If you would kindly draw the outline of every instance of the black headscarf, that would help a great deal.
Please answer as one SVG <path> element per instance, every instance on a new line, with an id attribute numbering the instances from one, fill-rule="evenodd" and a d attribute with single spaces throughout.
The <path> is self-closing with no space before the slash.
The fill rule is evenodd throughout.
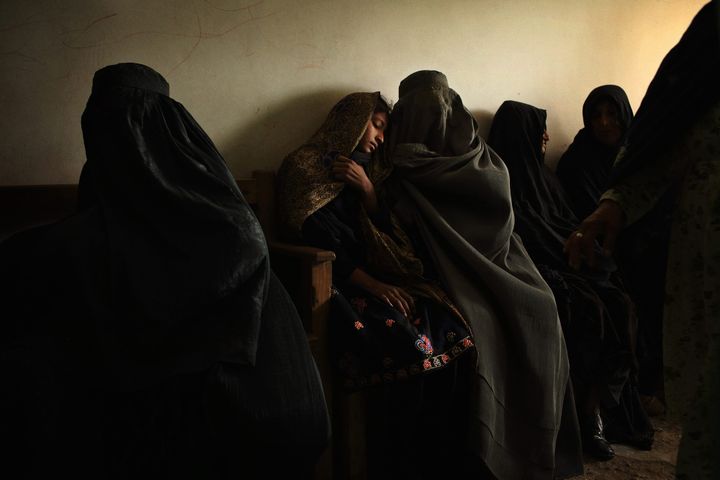
<path id="1" fill-rule="evenodd" d="M 720 13 L 717 0 L 713 0 L 699 11 L 678 43 L 665 57 L 651 82 L 628 132 L 627 142 L 613 170 L 611 182 L 615 184 L 658 158 L 671 147 L 694 122 L 720 99 L 720 39 L 718 28 Z"/>
<path id="2" fill-rule="evenodd" d="M 623 139 L 633 118 L 633 113 L 627 95 L 621 87 L 614 85 L 603 85 L 592 90 L 583 104 L 582 112 L 584 127 L 578 132 L 573 141 L 558 163 L 556 173 L 567 194 L 572 208 L 578 218 L 582 220 L 594 211 L 601 196 L 608 187 L 610 172 L 623 140 L 616 146 L 608 146 L 601 143 L 593 136 L 591 126 L 591 117 L 594 109 L 601 101 L 610 101 L 616 106 L 621 130 L 623 134 Z"/>
<path id="3" fill-rule="evenodd" d="M 505 101 L 498 110 L 495 115 L 488 139 L 488 143 L 503 160 L 509 171 L 510 175 L 512 202 L 516 220 L 515 228 L 535 263 L 547 265 L 552 268 L 564 270 L 569 268 L 563 250 L 564 241 L 577 227 L 580 222 L 573 213 L 564 194 L 552 174 L 544 164 L 544 157 L 541 150 L 543 133 L 546 127 L 546 111 L 527 104 L 513 101 Z M 615 268 L 610 260 L 602 260 L 602 264 L 597 267 L 602 271 L 592 274 L 605 276 Z"/>
<path id="4" fill-rule="evenodd" d="M 105 67 L 95 74 L 92 91 L 81 120 L 87 158 L 79 183 L 80 211 L 99 213 L 104 246 L 86 254 L 108 267 L 97 289 L 87 298 L 104 324 L 99 327 L 104 350 L 121 375 L 134 376 L 133 365 L 150 375 L 197 370 L 219 360 L 242 364 L 254 364 L 261 315 L 270 272 L 266 243 L 259 223 L 240 192 L 219 151 L 182 105 L 169 97 L 169 85 L 161 75 L 144 65 L 128 63 Z"/>

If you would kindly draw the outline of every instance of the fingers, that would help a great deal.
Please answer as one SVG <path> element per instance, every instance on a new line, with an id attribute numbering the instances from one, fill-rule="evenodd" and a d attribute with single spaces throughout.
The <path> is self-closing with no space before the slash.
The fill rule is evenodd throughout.
<path id="1" fill-rule="evenodd" d="M 626 220 L 624 211 L 617 202 L 610 200 L 605 200 L 600 203 L 598 211 L 602 213 L 603 218 L 605 218 L 605 229 L 603 241 L 603 255 L 610 256 L 614 250 L 617 239 L 624 226 Z"/>
<path id="2" fill-rule="evenodd" d="M 579 270 L 581 263 L 581 247 L 580 243 L 582 236 L 577 236 L 577 234 L 581 232 L 574 232 L 566 241 L 564 247 L 564 251 L 568 259 L 568 262 L 572 269 Z"/>
<path id="3" fill-rule="evenodd" d="M 408 294 L 398 287 L 391 287 L 379 296 L 379 298 L 392 307 L 399 311 L 402 315 L 406 317 L 410 316 L 414 308 L 414 302 Z"/>
<path id="4" fill-rule="evenodd" d="M 394 306 L 388 295 L 383 294 L 379 296 L 383 301 L 389 305 L 389 306 L 394 308 Z"/>
<path id="5" fill-rule="evenodd" d="M 412 296 L 405 291 L 405 290 L 401 288 L 397 288 L 398 292 L 400 296 L 404 299 L 408 306 L 409 312 L 410 313 L 414 312 L 415 308 L 414 300 Z"/>
<path id="6" fill-rule="evenodd" d="M 608 257 L 612 255 L 616 242 L 621 230 L 618 226 L 612 224 L 607 226 L 604 236 L 603 241 L 603 254 Z"/>
<path id="7" fill-rule="evenodd" d="M 359 185 L 362 180 L 353 165 L 356 163 L 351 160 L 348 163 L 341 160 L 337 160 L 332 164 L 331 170 L 334 178 L 336 179 L 352 185 Z"/>
<path id="8" fill-rule="evenodd" d="M 584 257 L 590 267 L 594 267 L 596 263 L 595 243 L 599 236 L 603 236 L 603 256 L 611 256 L 617 239 L 625 223 L 625 215 L 621 207 L 616 202 L 609 200 L 603 200 L 595 211 L 581 223 L 577 230 L 566 240 L 564 249 L 571 267 L 578 270 Z"/>
<path id="9" fill-rule="evenodd" d="M 600 225 L 596 222 L 586 222 L 581 223 L 580 231 L 584 234 L 580 239 L 580 249 L 582 254 L 586 260 L 587 264 L 591 267 L 594 267 L 596 263 L 595 255 L 595 242 L 600 230 Z"/>
<path id="10" fill-rule="evenodd" d="M 563 251 L 567 256 L 569 265 L 575 270 L 579 270 L 584 259 L 590 266 L 594 266 L 595 260 L 594 242 L 599 232 L 599 226 L 589 217 L 566 239 Z"/>
<path id="11" fill-rule="evenodd" d="M 403 314 L 403 316 L 408 317 L 410 313 L 410 308 L 408 303 L 399 293 L 398 289 L 393 289 L 391 294 L 391 298 L 393 302 L 393 306 Z"/>

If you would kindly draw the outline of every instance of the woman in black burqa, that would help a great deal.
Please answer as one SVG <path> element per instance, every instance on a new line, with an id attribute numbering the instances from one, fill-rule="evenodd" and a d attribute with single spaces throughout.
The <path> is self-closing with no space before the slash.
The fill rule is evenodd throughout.
<path id="1" fill-rule="evenodd" d="M 639 388 L 650 413 L 660 414 L 663 410 L 661 400 L 663 395 L 662 364 L 662 303 L 656 300 L 663 294 L 670 220 L 667 210 L 659 209 L 623 235 L 615 254 L 624 282 L 638 310 L 638 336 Z M 612 165 L 626 138 L 633 114 L 627 95 L 622 88 L 616 85 L 602 85 L 592 90 L 582 106 L 583 126 L 559 161 L 556 170 L 557 176 L 567 196 L 568 203 L 578 219 L 584 219 L 595 210 L 602 194 L 609 188 Z"/>
<path id="2" fill-rule="evenodd" d="M 544 162 L 544 149 L 548 139 L 546 128 L 547 111 L 520 102 L 505 101 L 495 115 L 487 143 L 501 156 L 509 171 L 516 231 L 522 239 L 525 247 L 554 294 L 563 327 L 570 360 L 570 371 L 574 386 L 584 450 L 601 459 L 613 458 L 614 452 L 606 440 L 630 443 L 647 449 L 652 445 L 653 429 L 641 406 L 637 389 L 634 344 L 637 325 L 633 305 L 618 278 L 614 262 L 608 258 L 595 270 L 574 271 L 567 263 L 563 250 L 565 238 L 580 224 L 569 205 L 564 192 Z M 600 410 L 608 423 L 604 430 Z"/>
<path id="3" fill-rule="evenodd" d="M 601 196 L 607 188 L 613 163 L 622 144 L 633 116 L 633 112 L 626 94 L 622 88 L 616 85 L 603 85 L 591 90 L 582 107 L 583 127 L 576 135 L 573 141 L 558 162 L 556 173 L 566 193 L 569 204 L 578 219 L 584 218 L 594 211 Z"/>
<path id="4" fill-rule="evenodd" d="M 117 64 L 98 70 L 82 121 L 87 158 L 79 183 L 79 211 L 60 222 L 14 235 L 0 246 L 2 304 L 8 314 L 3 322 L 2 351 L 5 379 L 2 395 L 3 417 L 16 441 L 8 453 L 9 465 L 22 469 L 28 478 L 69 471 L 76 477 L 129 478 L 151 475 L 191 478 L 262 477 L 276 473 L 307 475 L 328 439 L 328 419 L 321 384 L 298 316 L 285 290 L 272 273 L 263 232 L 214 144 L 183 106 L 169 97 L 169 84 L 155 71 L 140 64 Z"/>
<path id="5" fill-rule="evenodd" d="M 478 134 L 477 123 L 441 72 L 419 70 L 400 82 L 398 101 L 393 111 L 386 141 L 388 155 L 394 169 L 394 211 L 410 235 L 422 242 L 441 283 L 470 326 L 475 344 L 470 372 L 463 380 L 469 385 L 467 427 L 465 446 L 473 464 L 486 466 L 497 479 L 547 479 L 575 475 L 582 472 L 579 438 L 569 375 L 567 354 L 552 292 L 538 272 L 513 229 L 514 220 L 507 167 Z"/>

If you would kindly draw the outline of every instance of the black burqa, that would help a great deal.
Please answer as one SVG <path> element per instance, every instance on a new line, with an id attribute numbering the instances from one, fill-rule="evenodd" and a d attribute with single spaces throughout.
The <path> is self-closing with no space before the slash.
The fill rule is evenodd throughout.
<path id="1" fill-rule="evenodd" d="M 617 155 L 628 131 L 633 115 L 627 96 L 623 89 L 615 85 L 603 85 L 592 90 L 583 104 L 582 112 L 584 126 L 577 134 L 573 142 L 559 160 L 556 171 L 557 176 L 567 196 L 568 202 L 578 220 L 583 220 L 595 210 L 602 195 L 609 188 L 611 171 Z M 662 304 L 656 300 L 663 294 L 665 274 L 665 263 L 669 230 L 669 216 L 658 213 L 646 219 L 638 226 L 622 235 L 614 252 L 627 287 L 637 307 L 639 320 L 637 353 L 640 369 L 639 375 L 640 389 L 643 393 L 651 395 L 660 393 L 662 389 Z M 615 105 L 623 135 L 618 146 L 607 146 L 598 141 L 592 133 L 591 118 L 594 110 L 600 101 L 610 101 Z"/>
<path id="2" fill-rule="evenodd" d="M 465 379 L 470 385 L 467 447 L 474 462 L 485 464 L 497 478 L 548 479 L 582 472 L 576 417 L 570 389 L 567 355 L 553 295 L 513 231 L 514 220 L 507 169 L 500 158 L 485 143 L 478 133 L 477 123 L 441 72 L 419 70 L 400 83 L 400 97 L 393 111 L 386 143 L 394 168 L 395 184 L 391 192 L 396 198 L 394 209 L 401 221 L 422 240 L 442 284 L 472 329 L 475 346 L 473 371 Z"/>
<path id="3" fill-rule="evenodd" d="M 515 229 L 541 273 L 553 291 L 564 330 L 570 361 L 570 369 L 578 404 L 585 402 L 590 389 L 596 386 L 610 423 L 609 440 L 627 441 L 646 447 L 652 442 L 652 428 L 640 405 L 634 377 L 634 345 L 636 322 L 632 304 L 616 278 L 614 261 L 601 256 L 597 245 L 600 262 L 595 270 L 572 271 L 567 263 L 563 250 L 565 239 L 576 229 L 579 222 L 570 209 L 561 189 L 544 163 L 541 147 L 543 133 L 546 127 L 546 111 L 520 102 L 505 101 L 495 115 L 487 143 L 504 159 L 510 173 L 512 202 L 516 220 Z"/>
<path id="4" fill-rule="evenodd" d="M 169 97 L 168 82 L 154 70 L 140 64 L 118 64 L 98 70 L 82 120 L 87 159 L 79 182 L 79 211 L 63 221 L 17 234 L 0 245 L 0 291 L 7 314 L 2 337 L 3 370 L 9 380 L 4 384 L 2 413 L 18 440 L 11 451 L 12 465 L 23 466 L 26 478 L 67 471 L 78 477 L 125 478 L 152 475 L 180 477 L 258 476 L 258 469 L 296 469 L 300 475 L 311 466 L 327 440 L 328 422 L 321 384 L 296 310 L 270 268 L 266 243 L 259 224 L 214 144 L 183 106 Z M 269 465 L 262 462 L 271 458 L 283 460 Z"/>
<path id="5" fill-rule="evenodd" d="M 603 85 L 592 90 L 583 104 L 582 113 L 584 126 L 576 135 L 573 141 L 558 162 L 556 173 L 567 195 L 571 207 L 579 219 L 584 219 L 594 211 L 601 196 L 608 187 L 611 169 L 633 116 L 633 112 L 626 94 L 621 87 L 614 85 Z M 591 118 L 595 108 L 602 100 L 614 103 L 618 113 L 618 119 L 623 136 L 617 146 L 607 146 L 597 140 L 592 133 Z"/>

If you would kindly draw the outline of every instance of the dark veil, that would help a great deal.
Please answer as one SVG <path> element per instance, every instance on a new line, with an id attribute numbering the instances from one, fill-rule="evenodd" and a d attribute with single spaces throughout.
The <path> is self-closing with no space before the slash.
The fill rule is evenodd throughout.
<path id="1" fill-rule="evenodd" d="M 495 115 L 488 138 L 489 144 L 501 157 L 509 169 L 513 209 L 516 217 L 515 228 L 536 263 L 541 263 L 564 270 L 569 269 L 563 250 L 565 241 L 580 223 L 573 211 L 563 190 L 545 164 L 541 148 L 542 136 L 546 126 L 547 111 L 519 102 L 505 100 Z M 615 268 L 613 261 L 599 254 L 601 248 L 597 244 L 598 264 L 594 270 L 586 270 L 583 274 L 605 280 Z"/>
<path id="2" fill-rule="evenodd" d="M 597 265 L 595 269 L 572 270 L 563 253 L 565 239 L 576 230 L 580 222 L 573 214 L 562 190 L 544 164 L 541 143 L 546 124 L 546 112 L 531 105 L 513 101 L 505 101 L 495 115 L 489 137 L 489 143 L 504 160 L 510 173 L 513 206 L 516 218 L 515 229 L 533 260 L 553 291 L 559 310 L 571 363 L 571 373 L 578 403 L 585 404 L 589 385 L 596 385 L 605 420 L 608 425 L 608 439 L 648 447 L 652 442 L 652 427 L 640 405 L 635 376 L 634 342 L 637 322 L 633 306 L 615 272 L 615 261 L 600 254 L 600 246 L 596 244 Z"/>
<path id="3" fill-rule="evenodd" d="M 329 437 L 329 422 L 321 383 L 300 318 L 289 296 L 270 268 L 266 243 L 259 224 L 215 146 L 183 106 L 168 96 L 168 83 L 154 70 L 139 64 L 117 64 L 98 70 L 82 121 L 87 158 L 79 184 L 79 211 L 58 222 L 15 234 L 0 244 L 0 301 L 5 309 L 0 334 L 0 414 L 14 445 L 2 453 L 3 464 L 23 469 L 26 478 L 42 478 L 62 472 L 81 478 L 215 478 L 308 475 Z"/>
<path id="4" fill-rule="evenodd" d="M 622 143 L 634 116 L 627 96 L 623 89 L 616 85 L 603 85 L 592 90 L 582 106 L 583 127 L 576 135 L 573 141 L 558 162 L 556 173 L 568 197 L 569 203 L 579 220 L 583 219 L 595 210 L 601 196 L 607 188 L 610 180 L 610 172 L 621 145 L 613 147 L 604 145 L 595 139 L 591 130 L 591 116 L 596 105 L 603 100 L 611 101 L 617 109 L 620 126 L 623 136 L 620 143 Z"/>
<path id="5" fill-rule="evenodd" d="M 157 375 L 200 369 L 217 360 L 241 364 L 254 364 L 259 326 L 269 275 L 267 249 L 261 227 L 235 183 L 223 159 L 207 135 L 182 105 L 169 97 L 168 83 L 156 72 L 140 64 L 120 64 L 103 68 L 95 74 L 92 92 L 81 120 L 87 158 L 79 183 L 79 211 L 96 211 L 107 241 L 106 251 L 86 252 L 97 256 L 107 268 L 105 291 L 100 305 L 93 301 L 94 308 L 106 313 L 107 324 L 100 327 L 102 341 L 113 365 L 151 365 Z M 138 372 L 117 372 L 121 376 L 135 377 Z"/>

